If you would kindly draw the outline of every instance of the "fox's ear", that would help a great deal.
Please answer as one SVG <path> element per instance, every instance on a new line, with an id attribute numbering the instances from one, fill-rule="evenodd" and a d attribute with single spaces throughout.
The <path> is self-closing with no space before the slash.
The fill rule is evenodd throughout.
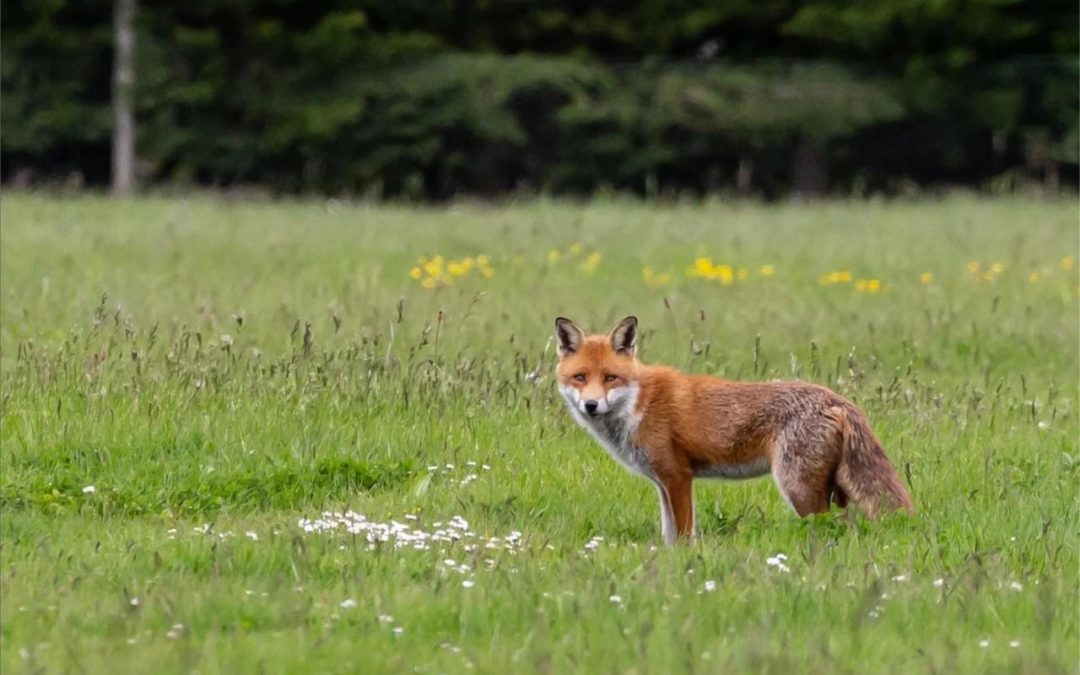
<path id="1" fill-rule="evenodd" d="M 636 351 L 637 329 L 637 323 L 638 321 L 636 316 L 628 316 L 618 323 L 610 334 L 610 340 L 613 348 L 617 353 L 628 356 L 634 356 Z"/>
<path id="2" fill-rule="evenodd" d="M 577 352 L 580 348 L 585 338 L 584 332 L 571 320 L 563 317 L 559 317 L 555 319 L 556 335 L 558 342 L 558 348 L 560 356 L 567 356 Z"/>

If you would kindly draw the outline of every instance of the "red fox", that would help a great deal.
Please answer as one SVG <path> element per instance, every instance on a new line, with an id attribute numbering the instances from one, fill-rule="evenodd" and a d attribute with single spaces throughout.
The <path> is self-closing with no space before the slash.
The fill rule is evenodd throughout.
<path id="1" fill-rule="evenodd" d="M 730 381 L 718 377 L 686 374 L 669 367 L 645 365 L 636 358 L 637 318 L 631 315 L 618 323 L 609 335 L 586 335 L 573 321 L 560 317 L 555 322 L 560 359 L 556 371 L 559 388 L 577 422 L 591 433 L 612 457 L 631 471 L 647 478 L 657 486 L 661 510 L 661 527 L 665 543 L 694 536 L 695 518 L 692 484 L 694 478 L 749 478 L 771 473 L 782 496 L 800 517 L 829 510 L 830 502 L 844 508 L 850 500 L 872 518 L 881 508 L 913 510 L 913 503 L 862 412 L 851 402 L 825 387 L 803 382 L 782 381 L 754 383 Z"/>

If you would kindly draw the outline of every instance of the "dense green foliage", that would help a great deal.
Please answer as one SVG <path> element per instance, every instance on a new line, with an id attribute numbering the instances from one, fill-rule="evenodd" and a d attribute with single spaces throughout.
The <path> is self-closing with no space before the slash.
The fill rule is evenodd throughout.
<path id="1" fill-rule="evenodd" d="M 946 183 L 1010 186 L 1026 181 L 1075 185 L 1077 162 L 1077 9 L 1075 3 L 1008 0 L 981 2 L 927 0 L 854 3 L 833 0 L 717 3 L 700 0 L 639 0 L 629 3 L 523 2 L 287 2 L 218 0 L 198 3 L 143 2 L 138 17 L 138 149 L 144 180 L 211 185 L 260 184 L 277 190 L 441 198 L 468 192 L 492 194 L 515 190 L 584 193 L 607 187 L 647 194 L 735 190 L 771 195 L 824 189 L 858 193 Z M 2 166 L 5 178 L 54 177 L 76 170 L 95 184 L 107 178 L 112 4 L 104 0 L 18 0 L 5 4 L 2 49 Z"/>
<path id="2" fill-rule="evenodd" d="M 463 204 L 443 211 L 314 203 L 245 204 L 237 201 L 64 199 L 16 194 L 0 201 L 0 542 L 0 671 L 112 673 L 382 672 L 1071 673 L 1078 650 L 1078 300 L 1076 207 L 1071 201 L 949 199 L 939 202 L 758 206 L 528 203 L 501 208 Z M 801 377 L 833 387 L 863 406 L 914 497 L 918 514 L 867 522 L 834 512 L 803 521 L 792 515 L 769 480 L 698 483 L 699 542 L 661 550 L 654 488 L 618 467 L 570 418 L 553 385 L 552 318 L 561 313 L 599 330 L 632 311 L 641 317 L 643 359 L 739 378 Z M 370 529 L 305 532 L 299 520 L 349 508 L 380 524 L 461 535 L 458 541 L 368 543 Z"/>

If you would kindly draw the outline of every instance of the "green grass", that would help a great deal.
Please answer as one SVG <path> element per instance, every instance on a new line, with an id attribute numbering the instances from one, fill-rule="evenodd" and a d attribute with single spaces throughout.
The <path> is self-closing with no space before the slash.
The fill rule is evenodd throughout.
<path id="1" fill-rule="evenodd" d="M 317 204 L 5 195 L 0 207 L 0 412 L 1 670 L 58 672 L 807 672 L 1075 672 L 1078 656 L 1078 277 L 1068 260 L 1079 248 L 1076 202 L 970 198 L 886 203 L 646 205 L 624 202 L 464 205 L 438 210 Z M 699 540 L 662 549 L 654 488 L 613 463 L 568 417 L 553 385 L 552 317 L 563 313 L 598 331 L 630 312 L 641 317 L 643 359 L 741 379 L 797 377 L 827 384 L 862 405 L 912 491 L 918 514 L 869 522 L 834 512 L 804 521 L 792 516 L 769 481 L 698 482 Z M 345 532 L 305 532 L 299 521 L 350 509 L 380 524 L 395 520 L 430 534 L 460 516 L 475 536 L 399 548 Z M 409 276 L 418 256 L 488 256 L 495 275 L 485 279 L 478 268 L 430 291 Z M 731 285 L 686 275 L 700 256 L 733 266 Z M 645 285 L 643 267 L 673 278 L 661 288 Z M 821 285 L 820 277 L 850 270 L 853 282 Z M 881 292 L 855 291 L 859 279 L 880 279 Z M 601 255 L 591 273 L 580 266 L 593 250 Z M 790 573 L 766 563 L 782 552 Z"/>

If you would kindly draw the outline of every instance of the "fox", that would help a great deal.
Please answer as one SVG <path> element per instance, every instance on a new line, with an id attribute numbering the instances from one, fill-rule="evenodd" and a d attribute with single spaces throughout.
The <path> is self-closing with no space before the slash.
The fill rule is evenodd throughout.
<path id="1" fill-rule="evenodd" d="M 619 464 L 654 483 L 660 500 L 662 541 L 669 545 L 694 538 L 696 525 L 693 479 L 746 479 L 769 474 L 789 507 L 801 518 L 828 511 L 833 503 L 843 509 L 851 503 L 871 519 L 888 509 L 914 513 L 913 502 L 862 411 L 854 403 L 825 387 L 802 381 L 745 382 L 682 372 L 672 367 L 642 364 L 637 357 L 638 319 L 628 315 L 607 334 L 586 334 L 575 322 L 562 316 L 555 319 L 558 360 L 555 379 L 572 415 Z"/>

